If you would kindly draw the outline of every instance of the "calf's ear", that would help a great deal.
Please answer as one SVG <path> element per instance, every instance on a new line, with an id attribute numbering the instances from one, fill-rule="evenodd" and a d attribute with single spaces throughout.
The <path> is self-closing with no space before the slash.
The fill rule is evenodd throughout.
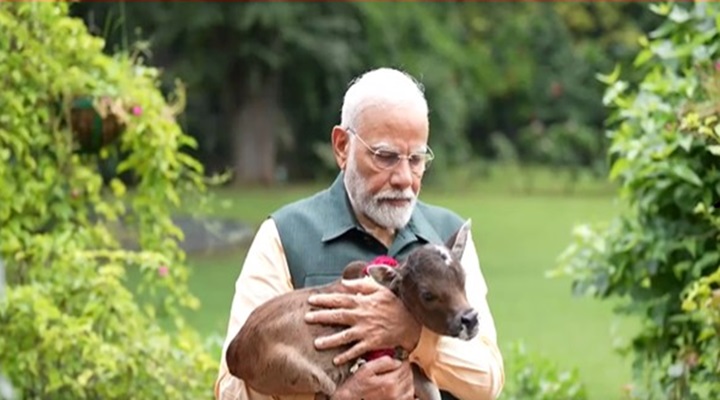
<path id="1" fill-rule="evenodd" d="M 368 273 L 373 279 L 379 283 L 384 286 L 389 287 L 397 275 L 397 271 L 392 267 L 384 265 L 374 265 L 368 267 Z"/>
<path id="2" fill-rule="evenodd" d="M 362 261 L 353 261 L 346 266 L 343 271 L 342 279 L 350 280 L 354 279 L 358 279 L 363 277 L 363 271 L 367 264 L 366 262 Z"/>
<path id="3" fill-rule="evenodd" d="M 463 254 L 469 234 L 471 227 L 471 219 L 467 219 L 459 229 L 456 233 L 451 236 L 446 243 L 446 245 L 450 250 L 454 257 L 459 261 Z"/>

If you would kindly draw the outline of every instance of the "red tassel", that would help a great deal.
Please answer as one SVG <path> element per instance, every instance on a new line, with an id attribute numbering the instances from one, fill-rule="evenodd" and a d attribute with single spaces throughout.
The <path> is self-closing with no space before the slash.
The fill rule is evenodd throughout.
<path id="1" fill-rule="evenodd" d="M 394 268 L 398 266 L 398 261 L 392 257 L 385 255 L 381 255 L 372 260 L 369 264 L 364 267 L 363 273 L 365 276 L 369 275 L 368 267 L 375 265 L 385 265 Z M 381 349 L 368 352 L 362 357 L 367 361 L 379 358 L 386 355 L 392 358 L 395 356 L 395 351 L 392 349 Z"/>

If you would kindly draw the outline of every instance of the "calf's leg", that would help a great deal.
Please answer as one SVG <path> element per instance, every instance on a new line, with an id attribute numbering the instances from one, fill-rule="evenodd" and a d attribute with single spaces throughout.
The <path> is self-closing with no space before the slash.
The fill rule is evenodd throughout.
<path id="1" fill-rule="evenodd" d="M 411 365 L 413 374 L 415 394 L 415 398 L 419 400 L 441 400 L 440 392 L 437 386 L 431 381 L 427 377 L 417 364 L 413 363 Z"/>
<path id="2" fill-rule="evenodd" d="M 287 345 L 278 345 L 268 353 L 266 358 L 260 362 L 264 365 L 255 377 L 247 382 L 253 389 L 264 394 L 273 395 L 290 395 L 302 393 L 311 394 L 323 394 L 329 396 L 335 392 L 336 384 L 320 366 L 294 347 Z"/>

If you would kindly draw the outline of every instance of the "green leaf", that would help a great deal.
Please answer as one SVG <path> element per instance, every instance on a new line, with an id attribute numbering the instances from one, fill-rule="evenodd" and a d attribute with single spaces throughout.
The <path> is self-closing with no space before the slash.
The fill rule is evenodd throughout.
<path id="1" fill-rule="evenodd" d="M 685 151 L 689 151 L 691 147 L 693 140 L 693 136 L 689 135 L 683 135 L 678 138 L 678 143 L 682 149 L 683 148 Z"/>
<path id="2" fill-rule="evenodd" d="M 720 145 L 709 145 L 711 146 L 707 146 L 707 150 L 714 155 L 719 156 L 720 156 Z"/>
<path id="3" fill-rule="evenodd" d="M 705 341 L 712 338 L 716 338 L 717 334 L 716 330 L 710 327 L 705 327 L 700 333 L 698 339 L 698 341 Z"/>
<path id="4" fill-rule="evenodd" d="M 692 257 L 696 257 L 697 253 L 697 246 L 698 244 L 695 238 L 687 238 L 682 241 L 682 242 L 684 246 L 688 251 Z"/>
<path id="5" fill-rule="evenodd" d="M 692 262 L 687 260 L 678 263 L 673 266 L 673 272 L 675 277 L 680 280 L 690 268 L 692 266 Z"/>
<path id="6" fill-rule="evenodd" d="M 674 45 L 671 40 L 661 40 L 663 41 L 654 42 L 651 48 L 652 52 L 660 58 L 665 60 L 673 58 L 676 56 L 676 49 Z"/>
<path id="7" fill-rule="evenodd" d="M 679 5 L 675 4 L 672 8 L 672 10 L 668 16 L 670 20 L 676 23 L 681 24 L 688 21 L 691 17 L 688 11 L 683 8 Z"/>
<path id="8" fill-rule="evenodd" d="M 616 161 L 613 165 L 609 173 L 609 179 L 614 180 L 628 169 L 630 164 L 629 160 L 625 158 L 621 158 Z"/>
<path id="9" fill-rule="evenodd" d="M 638 54 L 635 59 L 633 63 L 633 66 L 637 67 L 641 66 L 649 61 L 653 56 L 653 52 L 649 49 L 643 49 Z"/>
<path id="10" fill-rule="evenodd" d="M 695 278 L 701 276 L 704 270 L 711 267 L 717 267 L 718 263 L 720 260 L 720 253 L 716 251 L 712 251 L 703 254 L 701 258 L 693 266 L 692 274 Z"/>
<path id="11" fill-rule="evenodd" d="M 694 185 L 698 186 L 702 186 L 702 182 L 695 172 L 686 165 L 684 164 L 676 164 L 672 166 L 672 172 L 678 177 Z"/>
<path id="12" fill-rule="evenodd" d="M 672 3 L 662 2 L 660 3 L 653 3 L 649 4 L 648 8 L 653 12 L 661 16 L 665 16 L 669 14 L 672 9 Z"/>
<path id="13" fill-rule="evenodd" d="M 85 370 L 78 376 L 77 380 L 79 385 L 83 387 L 87 386 L 89 380 L 93 377 L 94 373 L 92 370 Z"/>
<path id="14" fill-rule="evenodd" d="M 620 96 L 629 86 L 627 82 L 623 81 L 616 81 L 607 89 L 604 96 L 602 100 L 603 104 L 607 106 L 614 102 L 618 101 Z"/>
<path id="15" fill-rule="evenodd" d="M 650 288 L 651 286 L 651 281 L 649 277 L 645 277 L 641 279 L 640 283 L 640 287 L 645 288 Z"/>
<path id="16" fill-rule="evenodd" d="M 607 85 L 611 85 L 615 83 L 618 79 L 620 75 L 621 69 L 620 64 L 616 64 L 611 73 L 606 75 L 604 74 L 597 73 L 596 75 L 596 79 L 606 84 Z"/>

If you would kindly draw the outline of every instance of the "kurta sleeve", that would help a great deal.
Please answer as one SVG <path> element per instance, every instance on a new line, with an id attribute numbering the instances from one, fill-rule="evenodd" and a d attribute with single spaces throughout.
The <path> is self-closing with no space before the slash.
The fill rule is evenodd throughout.
<path id="1" fill-rule="evenodd" d="M 223 346 L 219 369 L 218 377 L 215 383 L 214 393 L 217 400 L 271 400 L 272 397 L 259 394 L 246 387 L 243 381 L 229 374 L 224 355 L 230 343 L 254 309 L 266 301 L 276 296 L 293 290 L 287 263 L 276 226 L 272 219 L 267 219 L 261 225 L 248 251 L 244 264 L 235 284 L 235 289 L 227 331 Z"/>

